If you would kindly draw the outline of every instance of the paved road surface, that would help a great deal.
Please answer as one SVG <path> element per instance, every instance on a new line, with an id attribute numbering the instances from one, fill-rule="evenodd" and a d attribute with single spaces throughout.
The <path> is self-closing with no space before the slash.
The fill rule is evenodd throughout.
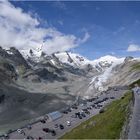
<path id="1" fill-rule="evenodd" d="M 82 106 L 78 106 L 78 109 L 74 110 L 73 110 L 67 114 L 63 114 L 63 117 L 60 118 L 56 120 L 51 122 L 47 122 L 44 124 L 43 124 L 40 122 L 36 123 L 32 125 L 32 129 L 30 130 L 26 129 L 28 128 L 23 128 L 25 135 L 21 134 L 20 134 L 16 131 L 10 134 L 9 133 L 9 138 L 12 139 L 23 139 L 28 137 L 26 136 L 32 136 L 33 138 L 37 138 L 42 137 L 44 139 L 56 139 L 63 135 L 67 132 L 69 131 L 80 124 L 82 122 L 86 120 L 99 113 L 99 110 L 102 108 L 98 109 L 92 108 L 92 110 L 89 110 L 91 114 L 90 115 L 86 115 L 86 117 L 82 119 L 76 118 L 72 118 L 71 116 L 82 109 L 86 107 Z M 116 99 L 110 99 L 101 103 L 104 106 L 108 104 L 114 100 L 118 99 L 119 98 L 124 95 L 125 90 L 120 90 L 118 91 L 109 91 L 108 94 L 101 95 L 96 101 L 90 102 L 87 103 L 87 106 L 89 106 L 95 102 L 99 100 L 101 100 L 105 98 L 105 97 L 109 97 L 109 98 L 113 96 Z M 51 133 L 46 133 L 42 131 L 43 130 L 41 129 L 46 127 L 50 129 L 55 129 L 56 133 L 56 136 L 52 136 Z M 56 124 L 62 124 L 64 125 L 64 129 L 62 130 L 59 128 L 56 129 L 54 126 Z M 71 121 L 71 126 L 67 126 L 66 121 Z"/>
<path id="2" fill-rule="evenodd" d="M 140 139 L 140 94 L 134 93 L 135 101 L 134 105 L 132 118 L 130 122 L 130 130 L 128 135 L 128 139 Z"/>

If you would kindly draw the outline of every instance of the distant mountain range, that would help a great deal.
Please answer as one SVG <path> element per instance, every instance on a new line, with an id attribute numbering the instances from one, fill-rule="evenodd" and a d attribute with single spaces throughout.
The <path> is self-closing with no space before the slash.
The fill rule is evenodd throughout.
<path id="1" fill-rule="evenodd" d="M 100 94 L 112 86 L 117 86 L 128 85 L 136 80 L 140 79 L 140 59 L 131 57 L 122 58 L 118 58 L 113 56 L 107 55 L 95 60 L 89 60 L 78 54 L 73 53 L 69 52 L 59 52 L 48 55 L 39 48 L 36 50 L 17 50 L 16 48 L 12 47 L 6 50 L 0 47 L 0 131 L 3 131 L 3 128 L 8 129 L 6 125 L 13 127 L 12 123 L 15 123 L 14 128 L 20 123 L 18 122 L 23 123 L 23 120 L 29 120 L 40 116 L 48 112 L 60 109 L 65 106 L 70 105 L 78 99 L 88 98 Z"/>
<path id="2" fill-rule="evenodd" d="M 43 52 L 41 48 L 39 48 L 36 50 L 22 50 L 20 51 L 13 47 L 12 47 L 8 50 L 4 50 L 1 46 L 0 51 L 0 56 L 2 60 L 3 58 L 2 62 L 9 64 L 13 69 L 15 71 L 14 75 L 16 75 L 17 80 L 20 79 L 26 79 L 27 81 L 36 82 L 43 82 L 44 84 L 44 80 L 47 80 L 47 82 L 52 81 L 63 81 L 68 80 L 68 77 L 64 74 L 68 73 L 84 76 L 89 76 L 89 75 L 93 77 L 90 83 L 88 84 L 94 84 L 96 89 L 101 90 L 103 90 L 103 86 L 102 84 L 106 82 L 110 77 L 113 73 L 113 69 L 121 65 L 125 65 L 126 61 L 137 63 L 137 60 L 139 63 L 139 58 L 128 57 L 124 58 L 118 58 L 114 56 L 107 55 L 95 60 L 89 60 L 81 55 L 69 52 L 59 52 L 48 55 L 47 54 Z"/>

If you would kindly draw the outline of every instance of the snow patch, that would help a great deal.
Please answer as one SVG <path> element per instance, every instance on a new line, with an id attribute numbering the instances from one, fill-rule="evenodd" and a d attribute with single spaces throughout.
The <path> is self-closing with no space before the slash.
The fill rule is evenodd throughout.
<path id="1" fill-rule="evenodd" d="M 9 51 L 11 50 L 6 50 L 7 53 L 11 55 L 13 55 L 13 52 Z"/>
<path id="2" fill-rule="evenodd" d="M 55 65 L 55 61 L 52 59 L 50 60 L 53 65 Z"/>

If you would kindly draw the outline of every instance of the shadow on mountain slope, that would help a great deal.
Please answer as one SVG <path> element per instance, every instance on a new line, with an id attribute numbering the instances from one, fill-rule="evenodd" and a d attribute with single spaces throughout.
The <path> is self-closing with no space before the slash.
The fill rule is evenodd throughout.
<path id="1" fill-rule="evenodd" d="M 15 87 L 9 86 L 7 86 L 3 84 L 1 84 L 0 87 L 0 125 L 4 125 L 12 123 L 16 123 L 20 122 L 24 120 L 28 120 L 33 119 L 40 116 L 45 114 L 62 108 L 68 104 L 66 102 L 70 101 L 69 102 L 69 103 L 75 100 L 75 97 L 72 96 L 67 94 L 61 94 L 57 93 L 57 95 L 48 93 L 47 94 L 35 93 L 28 93 L 27 91 L 21 90 Z"/>

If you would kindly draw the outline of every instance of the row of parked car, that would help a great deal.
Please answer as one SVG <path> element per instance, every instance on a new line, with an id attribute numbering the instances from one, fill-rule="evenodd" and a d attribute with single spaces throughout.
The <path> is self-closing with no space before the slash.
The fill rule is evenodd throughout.
<path id="1" fill-rule="evenodd" d="M 102 107 L 103 106 L 99 103 L 101 103 L 109 99 L 110 98 L 105 98 L 101 100 L 99 100 L 95 102 L 89 106 L 86 107 L 81 110 L 82 111 L 77 112 L 70 117 L 75 118 L 77 118 L 81 119 L 87 117 L 85 116 L 90 114 L 90 110 L 94 109 L 92 108 L 98 109 Z M 64 129 L 64 125 L 60 124 L 55 124 L 54 127 L 55 129 L 45 128 L 47 127 L 43 128 L 42 127 L 42 131 L 46 133 L 49 133 L 53 136 L 57 135 L 56 134 L 55 128 L 56 129 L 60 129 L 62 130 Z M 69 107 L 62 111 L 62 113 L 67 114 L 73 110 L 76 109 L 74 110 L 78 109 L 78 106 L 76 105 L 72 105 L 74 106 Z M 96 100 L 98 98 L 93 98 L 86 101 L 91 102 L 92 102 Z M 67 126 L 71 126 L 71 122 L 70 121 L 66 121 Z M 44 119 L 40 120 L 40 122 L 44 124 L 45 122 L 46 124 L 46 120 Z M 30 136 L 27 136 L 27 139 L 34 139 Z M 23 131 L 19 131 L 18 129 L 19 133 L 24 134 L 24 133 Z M 31 129 L 30 125 L 29 127 L 28 125 L 28 129 Z M 40 137 L 37 139 L 41 140 L 42 138 Z"/>
<path id="2" fill-rule="evenodd" d="M 52 136 L 55 136 L 56 135 L 56 131 L 53 129 L 46 128 L 42 128 L 42 131 L 46 133 L 51 133 Z"/>
<path id="3" fill-rule="evenodd" d="M 77 118 L 81 119 L 85 117 L 90 114 L 90 110 L 94 109 L 92 108 L 99 109 L 104 105 L 100 104 L 110 99 L 114 99 L 114 97 L 105 97 L 104 99 L 98 100 L 98 97 L 95 98 L 87 99 L 85 103 L 80 105 L 84 106 L 84 107 L 81 111 L 77 112 L 71 116 L 73 118 Z M 60 130 L 64 129 L 64 125 L 60 124 L 55 124 L 54 127 L 54 129 L 50 129 L 45 127 L 46 128 L 42 128 L 42 131 L 46 133 L 49 133 L 53 136 L 57 135 L 56 134 L 55 128 L 56 129 L 62 129 Z M 78 109 L 78 105 L 75 104 L 70 107 L 65 108 L 67 109 L 61 111 L 61 113 L 67 114 L 73 110 L 77 110 Z M 24 133 L 23 129 L 18 129 L 17 132 L 21 134 L 25 135 L 25 131 Z M 41 119 L 40 122 L 44 124 L 45 122 L 46 124 L 47 119 Z M 67 126 L 71 126 L 71 122 L 70 121 L 66 121 Z M 29 130 L 33 128 L 32 127 L 31 125 L 27 125 L 27 129 Z M 35 139 L 30 136 L 26 136 L 26 139 Z M 4 137 L 8 139 L 8 134 L 4 136 Z M 89 101 L 90 105 L 87 106 L 87 105 Z M 39 138 L 39 140 L 43 138 L 39 137 L 38 140 Z M 93 102 L 95 103 L 92 103 Z"/>
<path id="4" fill-rule="evenodd" d="M 74 104 L 75 105 L 70 106 L 72 107 L 67 107 L 67 108 L 61 111 L 61 113 L 68 114 L 68 112 L 70 112 L 75 109 L 78 109 L 78 106 Z"/>
<path id="5" fill-rule="evenodd" d="M 90 110 L 94 109 L 92 108 L 99 109 L 103 107 L 104 106 L 100 103 L 102 103 L 110 99 L 114 99 L 114 97 L 107 97 L 101 100 L 97 100 L 98 98 L 98 97 L 96 98 L 89 99 L 86 101 L 91 103 L 90 104 L 89 106 L 84 105 L 87 106 L 81 110 L 82 111 L 77 112 L 70 117 L 74 118 L 78 118 L 81 119 L 87 117 L 85 116 L 90 115 Z M 62 130 L 64 129 L 64 125 L 60 124 L 55 124 L 54 127 L 55 129 L 43 128 L 42 131 L 46 133 L 51 133 L 52 136 L 55 136 L 56 134 L 55 128 L 56 129 L 60 129 Z M 72 105 L 71 107 L 67 107 L 66 109 L 62 111 L 62 113 L 67 114 L 73 110 L 76 109 L 74 110 L 78 109 L 78 106 L 76 105 Z M 70 121 L 66 121 L 67 126 L 71 126 L 71 122 Z M 46 123 L 46 121 L 44 120 L 40 120 L 41 123 Z M 94 102 L 92 105 L 93 100 Z M 40 139 L 42 138 L 40 137 L 39 137 Z"/>

